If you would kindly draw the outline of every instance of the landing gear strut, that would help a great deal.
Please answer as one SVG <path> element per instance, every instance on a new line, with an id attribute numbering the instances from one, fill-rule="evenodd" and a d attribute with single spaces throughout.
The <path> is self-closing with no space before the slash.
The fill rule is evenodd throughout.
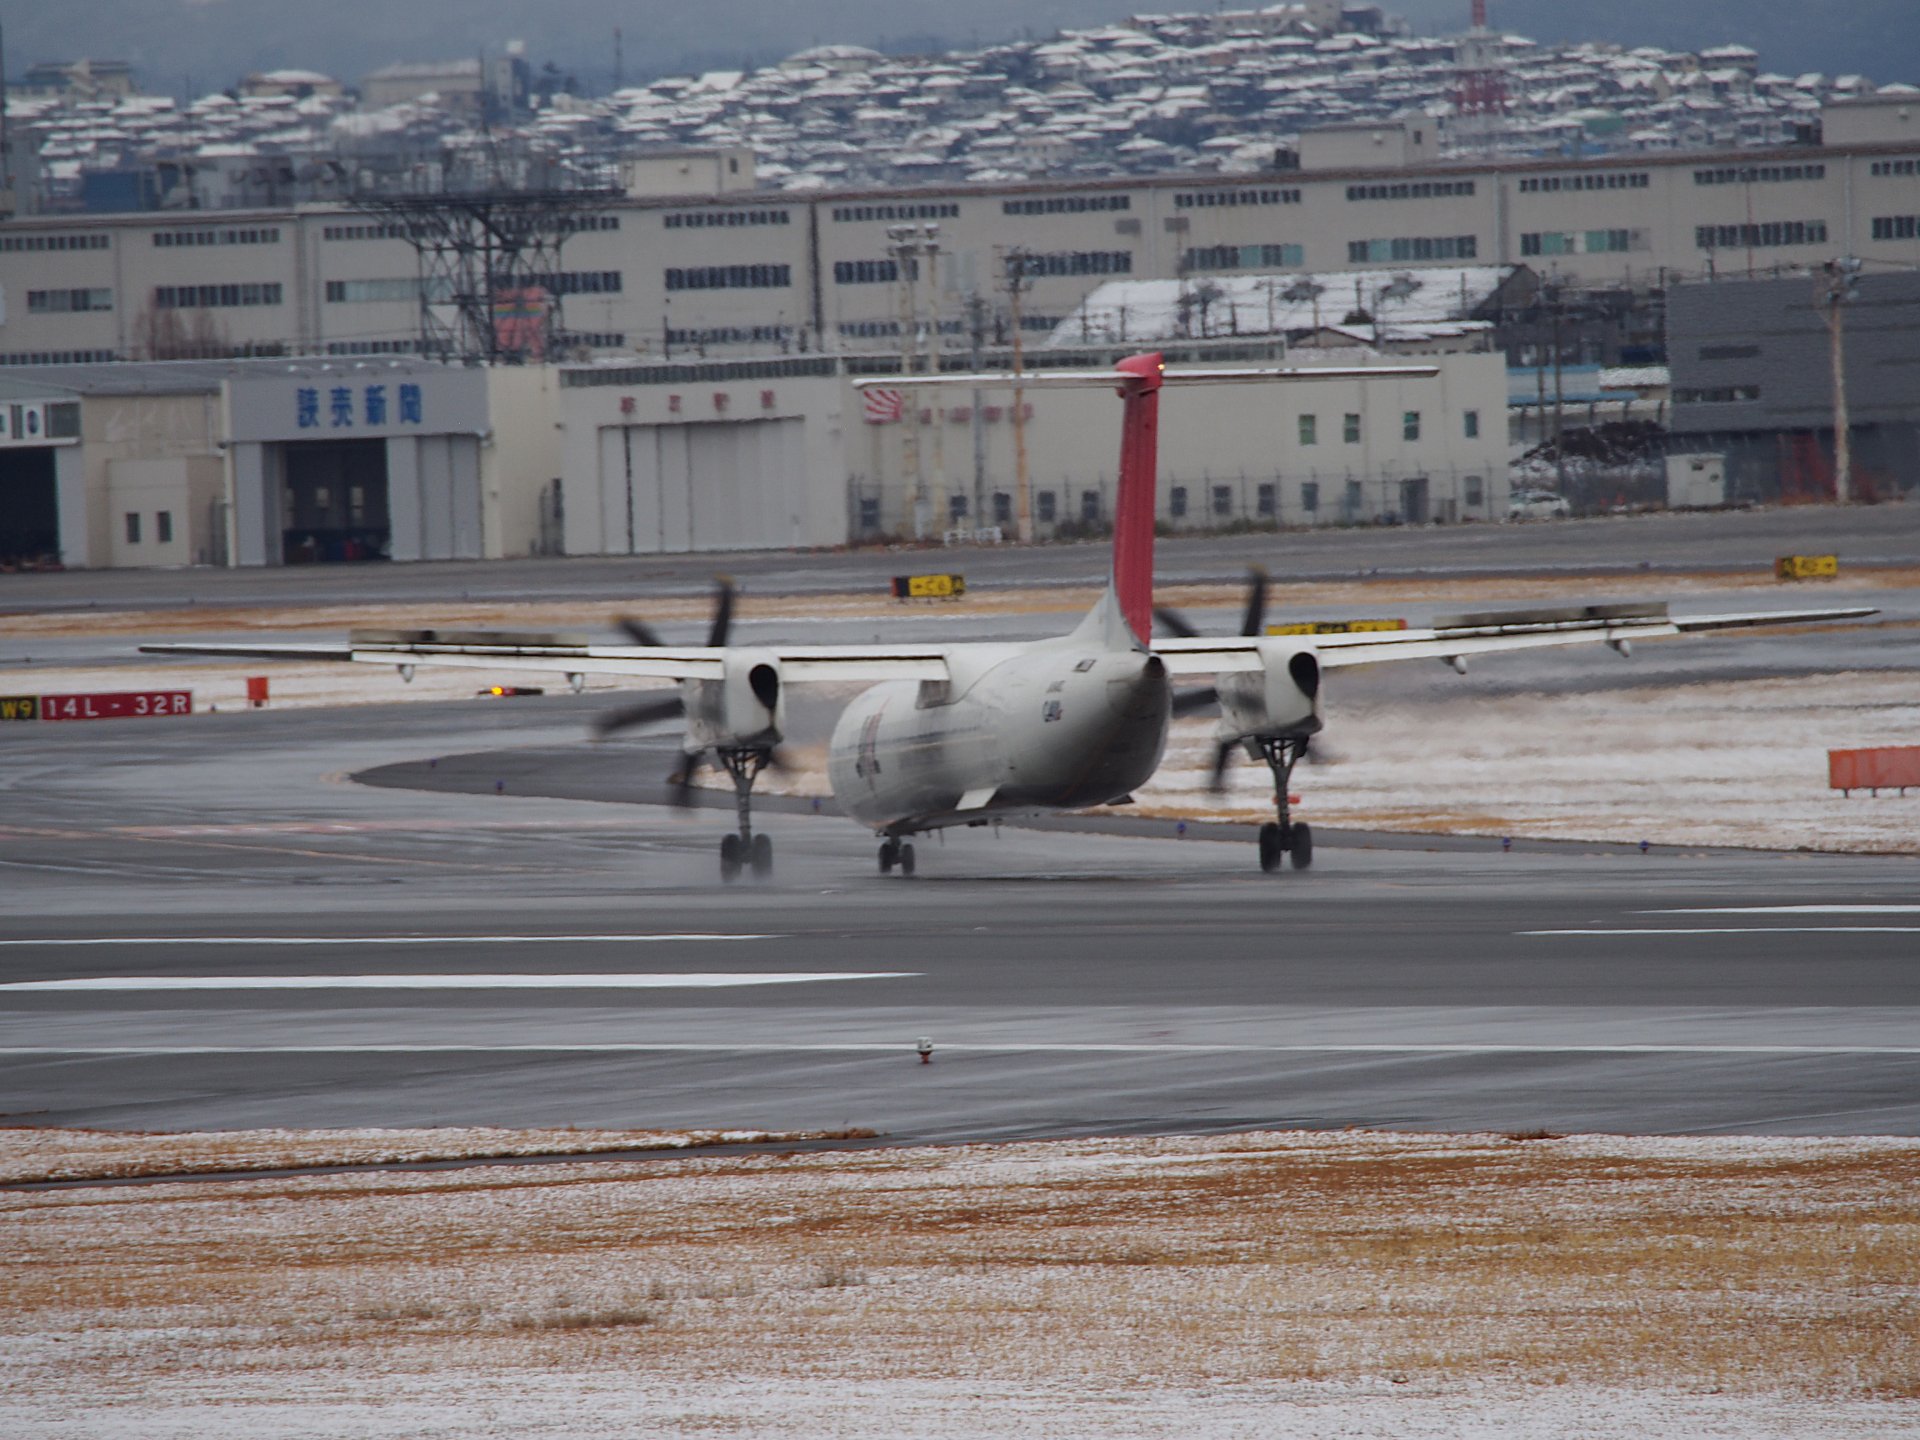
<path id="1" fill-rule="evenodd" d="M 1290 859 L 1293 868 L 1303 870 L 1311 866 L 1313 844 L 1311 828 L 1307 823 L 1291 821 L 1289 788 L 1292 770 L 1308 749 L 1308 738 L 1256 738 L 1251 741 L 1267 764 L 1274 779 L 1277 820 L 1262 826 L 1258 837 L 1261 869 L 1270 874 L 1280 869 L 1284 859 Z"/>
<path id="2" fill-rule="evenodd" d="M 879 847 L 878 862 L 880 873 L 889 874 L 897 865 L 904 877 L 915 874 L 915 851 L 911 842 L 903 842 L 895 837 L 889 836 L 884 839 Z"/>
<path id="3" fill-rule="evenodd" d="M 721 876 L 724 881 L 732 882 L 738 878 L 743 868 L 751 868 L 754 878 L 765 879 L 772 875 L 773 853 L 770 837 L 753 833 L 751 817 L 751 793 L 758 776 L 772 762 L 772 750 L 768 748 L 721 748 L 714 751 L 719 763 L 734 781 L 739 832 L 723 837 L 720 849 Z"/>

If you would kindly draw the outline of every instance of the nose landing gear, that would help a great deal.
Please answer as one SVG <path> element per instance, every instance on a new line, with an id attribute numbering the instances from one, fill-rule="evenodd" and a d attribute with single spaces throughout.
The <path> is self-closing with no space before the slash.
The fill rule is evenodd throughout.
<path id="1" fill-rule="evenodd" d="M 915 851 L 911 842 L 903 842 L 894 837 L 886 837 L 879 846 L 878 865 L 881 874 L 888 874 L 897 866 L 904 877 L 915 874 Z"/>

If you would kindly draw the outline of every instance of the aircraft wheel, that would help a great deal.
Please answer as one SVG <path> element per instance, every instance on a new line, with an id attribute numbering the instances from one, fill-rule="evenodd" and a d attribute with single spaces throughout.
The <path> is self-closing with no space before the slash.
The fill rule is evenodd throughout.
<path id="1" fill-rule="evenodd" d="M 1280 868 L 1285 850 L 1281 828 L 1277 822 L 1268 822 L 1261 826 L 1258 837 L 1260 866 L 1264 873 L 1272 873 Z"/>
<path id="2" fill-rule="evenodd" d="M 744 848 L 740 837 L 734 833 L 724 836 L 720 848 L 720 868 L 723 881 L 731 882 L 737 879 L 742 869 Z"/>
<path id="3" fill-rule="evenodd" d="M 1305 870 L 1312 865 L 1313 846 L 1312 832 L 1309 825 L 1305 823 L 1293 824 L 1288 846 L 1293 867 L 1298 870 Z"/>
<path id="4" fill-rule="evenodd" d="M 757 834 L 752 839 L 750 860 L 752 871 L 756 878 L 763 879 L 770 878 L 773 870 L 773 849 L 770 837 L 764 834 Z"/>
<path id="5" fill-rule="evenodd" d="M 899 851 L 899 866 L 903 876 L 912 876 L 915 872 L 915 853 L 913 844 L 909 842 L 900 844 Z"/>
<path id="6" fill-rule="evenodd" d="M 880 844 L 878 851 L 878 866 L 881 874 L 889 874 L 898 860 L 899 845 L 896 841 L 889 839 Z"/>

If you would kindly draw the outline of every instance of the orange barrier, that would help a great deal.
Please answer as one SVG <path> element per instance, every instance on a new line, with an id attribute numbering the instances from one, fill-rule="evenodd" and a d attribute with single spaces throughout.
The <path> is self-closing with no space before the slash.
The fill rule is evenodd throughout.
<path id="1" fill-rule="evenodd" d="M 1834 750 L 1829 752 L 1830 789 L 1839 789 L 1850 795 L 1852 789 L 1866 789 L 1877 792 L 1882 789 L 1898 789 L 1904 794 L 1909 787 L 1920 788 L 1920 745 L 1853 750 Z"/>

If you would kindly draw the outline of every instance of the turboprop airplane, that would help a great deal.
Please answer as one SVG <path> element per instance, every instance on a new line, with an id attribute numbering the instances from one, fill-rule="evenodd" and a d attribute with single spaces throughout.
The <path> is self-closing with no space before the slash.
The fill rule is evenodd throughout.
<path id="1" fill-rule="evenodd" d="M 1466 655 L 1512 648 L 1604 641 L 1625 652 L 1635 639 L 1717 628 L 1855 618 L 1872 610 L 1826 610 L 1674 620 L 1649 607 L 1466 617 L 1424 631 L 1303 638 L 1244 635 L 1211 641 L 1191 634 L 1155 644 L 1152 589 L 1159 398 L 1165 385 L 1427 378 L 1438 372 L 1429 365 L 1168 371 L 1158 353 L 1125 358 L 1111 371 L 1056 371 L 1027 374 L 892 376 L 855 385 L 928 386 L 1113 387 L 1122 399 L 1122 431 L 1110 579 L 1089 613 L 1066 635 L 1031 642 L 829 646 L 729 644 L 733 592 L 725 586 L 706 646 L 669 646 L 640 621 L 622 620 L 632 645 L 598 645 L 584 637 L 496 632 L 355 631 L 345 646 L 143 645 L 151 653 L 345 660 L 397 666 L 406 679 L 418 665 L 564 673 L 577 690 L 588 675 L 678 680 L 679 694 L 651 696 L 603 718 L 600 732 L 685 717 L 679 785 L 708 757 L 731 776 L 736 796 L 737 828 L 720 842 L 721 877 L 771 873 L 772 841 L 752 828 L 752 789 L 786 732 L 786 687 L 809 682 L 874 682 L 840 715 L 830 741 L 828 771 L 834 796 L 846 813 L 879 836 L 879 871 L 915 873 L 914 836 L 945 828 L 1122 802 L 1159 767 L 1172 715 L 1219 706 L 1216 776 L 1235 747 L 1266 759 L 1275 774 L 1277 817 L 1260 831 L 1262 868 L 1311 863 L 1312 831 L 1291 819 L 1287 787 L 1292 768 L 1320 728 L 1324 668 L 1436 657 L 1461 666 Z M 1212 687 L 1176 693 L 1174 679 L 1212 675 Z"/>

